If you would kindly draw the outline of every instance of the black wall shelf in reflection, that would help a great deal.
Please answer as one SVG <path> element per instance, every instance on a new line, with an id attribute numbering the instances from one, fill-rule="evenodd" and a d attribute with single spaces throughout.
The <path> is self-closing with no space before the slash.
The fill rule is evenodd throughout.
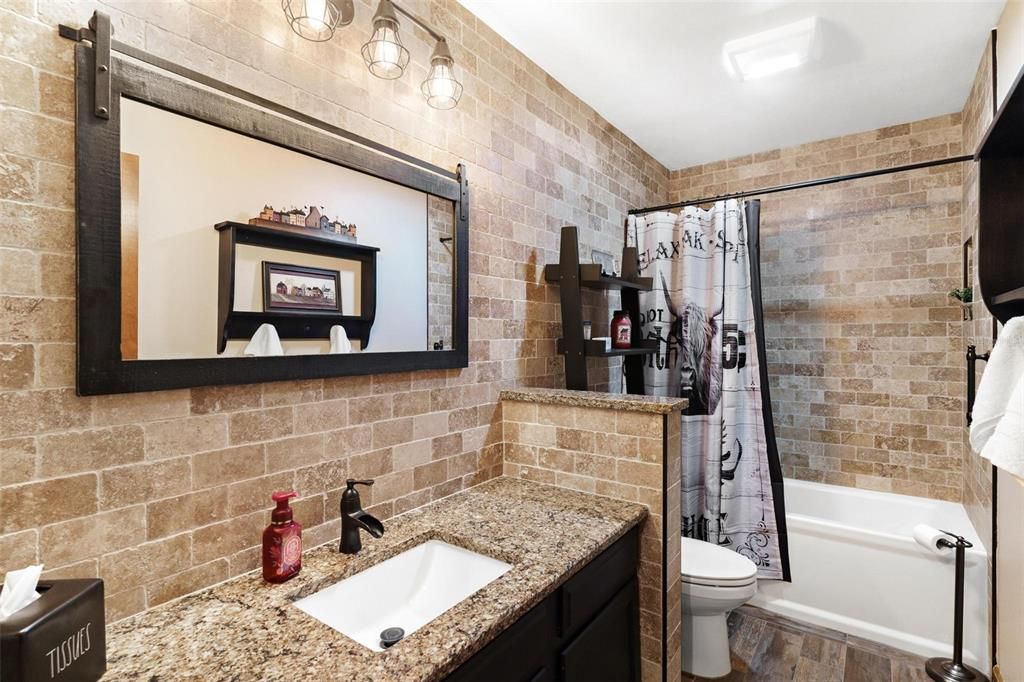
<path id="1" fill-rule="evenodd" d="M 349 338 L 360 340 L 362 350 L 367 348 L 376 312 L 376 258 L 380 248 L 345 242 L 317 234 L 311 230 L 308 234 L 243 223 L 224 221 L 214 227 L 219 232 L 218 323 L 217 353 L 224 353 L 228 339 L 250 339 L 262 323 L 273 324 L 282 339 L 328 339 L 331 326 L 338 325 L 344 327 Z M 344 315 L 311 311 L 283 312 L 234 311 L 236 249 L 239 244 L 319 255 L 360 262 L 360 315 Z"/>

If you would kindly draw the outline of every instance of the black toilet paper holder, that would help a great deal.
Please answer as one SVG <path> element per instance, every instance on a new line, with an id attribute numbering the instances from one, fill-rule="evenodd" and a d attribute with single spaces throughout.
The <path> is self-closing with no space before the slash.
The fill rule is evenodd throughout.
<path id="1" fill-rule="evenodd" d="M 934 657 L 927 660 L 925 666 L 926 673 L 933 680 L 940 682 L 988 682 L 987 676 L 963 662 L 964 596 L 965 564 L 965 551 L 974 545 L 961 536 L 939 529 L 949 538 L 940 538 L 935 542 L 936 546 L 955 550 L 955 597 L 953 658 Z"/>

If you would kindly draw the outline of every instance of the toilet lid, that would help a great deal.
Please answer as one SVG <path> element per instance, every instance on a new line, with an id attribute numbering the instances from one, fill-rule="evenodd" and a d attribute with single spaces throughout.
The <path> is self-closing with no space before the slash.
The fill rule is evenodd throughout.
<path id="1" fill-rule="evenodd" d="M 752 561 L 729 549 L 708 542 L 683 537 L 681 548 L 681 575 L 684 582 L 715 585 L 737 585 L 748 584 L 755 579 L 757 568 Z"/>

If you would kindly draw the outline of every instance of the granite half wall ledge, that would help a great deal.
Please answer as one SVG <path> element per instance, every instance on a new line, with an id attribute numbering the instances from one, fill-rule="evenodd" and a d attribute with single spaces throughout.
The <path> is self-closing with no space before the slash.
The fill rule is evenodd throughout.
<path id="1" fill-rule="evenodd" d="M 501 390 L 500 397 L 501 401 L 515 401 L 576 407 L 608 409 L 659 414 L 669 414 L 675 410 L 684 410 L 688 405 L 688 400 L 684 398 L 674 398 L 626 394 L 619 394 L 561 389 L 529 388 Z"/>

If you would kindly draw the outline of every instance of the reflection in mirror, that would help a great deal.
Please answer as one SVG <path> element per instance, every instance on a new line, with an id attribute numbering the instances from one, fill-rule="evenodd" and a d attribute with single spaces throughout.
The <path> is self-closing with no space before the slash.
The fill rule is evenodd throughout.
<path id="1" fill-rule="evenodd" d="M 343 328 L 347 343 L 335 344 L 335 352 L 350 348 L 353 353 L 452 349 L 453 337 L 454 203 L 281 147 L 124 98 L 121 102 L 121 327 L 121 357 L 126 360 L 233 357 L 249 354 L 322 354 L 331 352 L 331 336 Z M 263 324 L 272 324 L 281 342 L 249 345 L 252 337 Z"/>
<path id="2" fill-rule="evenodd" d="M 428 220 L 429 230 L 428 243 L 428 341 L 434 350 L 453 349 L 453 329 L 454 311 L 453 307 L 455 230 L 454 215 L 451 202 L 437 196 L 428 196 Z"/>

